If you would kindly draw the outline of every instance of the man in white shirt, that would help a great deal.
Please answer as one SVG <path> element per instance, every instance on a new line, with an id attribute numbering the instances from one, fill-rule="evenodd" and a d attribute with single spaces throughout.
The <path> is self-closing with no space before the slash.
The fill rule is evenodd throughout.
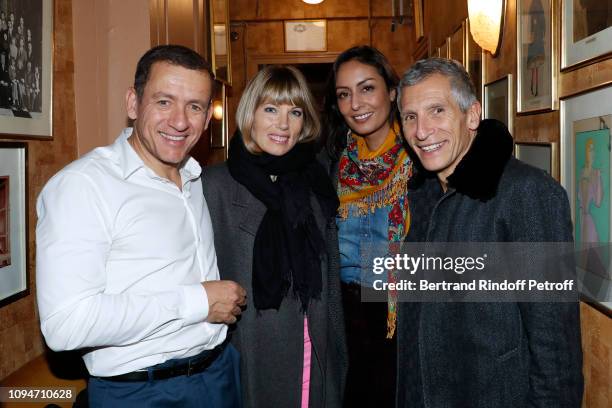
<path id="1" fill-rule="evenodd" d="M 210 216 L 203 196 L 200 178 L 201 168 L 188 154 L 209 124 L 214 83 L 208 63 L 197 52 L 181 46 L 158 46 L 144 54 L 137 66 L 134 85 L 126 94 L 127 113 L 135 126 L 123 131 L 114 144 L 96 149 L 69 165 L 49 180 L 38 198 L 37 253 L 37 293 L 42 331 L 49 346 L 54 350 L 83 349 L 85 363 L 91 375 L 88 390 L 91 406 L 127 406 L 240 407 L 237 351 L 226 341 L 227 325 L 235 322 L 245 302 L 246 291 L 235 282 L 219 280 Z"/>

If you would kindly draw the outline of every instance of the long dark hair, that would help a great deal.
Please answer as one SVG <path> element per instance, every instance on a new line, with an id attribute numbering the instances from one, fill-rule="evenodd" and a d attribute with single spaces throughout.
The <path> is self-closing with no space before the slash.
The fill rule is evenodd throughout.
<path id="1" fill-rule="evenodd" d="M 325 99 L 324 141 L 326 150 L 332 160 L 337 160 L 346 146 L 346 138 L 349 128 L 344 119 L 339 109 L 336 94 L 336 79 L 337 73 L 341 65 L 352 60 L 374 67 L 384 80 L 389 93 L 396 88 L 399 82 L 398 76 L 385 56 L 377 49 L 370 46 L 363 45 L 361 46 L 356 46 L 346 50 L 338 56 L 333 65 L 331 74 L 327 84 Z M 399 113 L 396 103 L 392 102 L 389 117 L 389 124 L 399 118 Z"/>

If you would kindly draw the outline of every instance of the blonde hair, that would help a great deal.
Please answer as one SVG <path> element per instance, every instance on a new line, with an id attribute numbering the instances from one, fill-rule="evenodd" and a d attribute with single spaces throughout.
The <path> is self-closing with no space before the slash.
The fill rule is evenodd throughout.
<path id="1" fill-rule="evenodd" d="M 263 103 L 282 104 L 289 104 L 301 108 L 303 112 L 303 125 L 298 140 L 298 144 L 315 140 L 319 137 L 321 127 L 317 112 L 314 106 L 313 98 L 305 79 L 299 70 L 291 66 L 274 65 L 263 68 L 247 85 L 241 97 L 236 114 L 236 123 L 242 135 L 245 146 L 250 152 L 254 152 L 254 144 L 251 134 L 255 113 L 258 107 Z"/>

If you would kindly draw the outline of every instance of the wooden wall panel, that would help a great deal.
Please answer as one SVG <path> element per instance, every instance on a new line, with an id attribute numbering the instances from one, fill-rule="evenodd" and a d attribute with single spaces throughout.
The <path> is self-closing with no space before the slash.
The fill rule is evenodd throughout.
<path id="1" fill-rule="evenodd" d="M 230 20 L 236 21 L 275 20 L 300 19 L 307 19 L 320 18 L 324 16 L 328 18 L 357 17 L 368 17 L 369 9 L 369 0 L 354 0 L 350 1 L 340 0 L 327 0 L 320 4 L 316 5 L 310 5 L 305 3 L 301 0 L 284 0 L 280 7 L 278 0 L 232 0 L 230 6 Z"/>
<path id="2" fill-rule="evenodd" d="M 167 35 L 166 43 L 171 44 L 180 44 L 196 49 L 196 38 L 194 22 L 194 0 L 173 0 L 167 4 L 166 12 Z"/>
<path id="3" fill-rule="evenodd" d="M 553 142 L 559 142 L 559 110 L 556 111 L 547 112 L 534 115 L 517 115 L 514 119 L 514 137 L 516 141 L 525 142 L 535 141 L 542 142 L 548 141 Z"/>
<path id="4" fill-rule="evenodd" d="M 0 380 L 43 353 L 44 347 L 40 331 L 35 299 L 35 227 L 36 223 L 35 200 L 44 185 L 52 175 L 77 157 L 74 86 L 73 42 L 72 31 L 72 0 L 54 0 L 54 63 L 53 104 L 53 140 L 28 140 L 28 193 L 29 199 L 27 215 L 29 226 L 28 230 L 29 272 L 30 295 L 0 309 Z"/>
<path id="5" fill-rule="evenodd" d="M 466 0 L 424 0 L 424 33 L 429 39 L 429 43 L 435 48 L 441 44 L 460 26 L 462 21 L 468 16 Z"/>
<path id="6" fill-rule="evenodd" d="M 391 0 L 371 0 L 371 17 L 391 17 L 393 13 L 392 14 Z M 412 0 L 395 0 L 395 15 L 399 17 L 400 2 L 403 2 L 403 11 L 402 15 L 407 16 L 413 16 L 413 9 Z"/>
<path id="7" fill-rule="evenodd" d="M 247 55 L 256 54 L 275 54 L 284 53 L 284 26 L 282 21 L 272 21 L 268 22 L 248 23 L 246 28 L 245 39 L 245 47 Z"/>
<path id="8" fill-rule="evenodd" d="M 563 72 L 560 77 L 559 90 L 560 97 L 563 98 L 583 92 L 586 90 L 598 87 L 612 83 L 612 59 L 608 59 L 603 61 L 577 69 L 571 71 Z"/>
<path id="9" fill-rule="evenodd" d="M 328 20 L 328 52 L 337 52 L 339 53 L 355 45 L 370 44 L 368 20 L 353 20 L 348 19 L 344 20 Z"/>
<path id="10" fill-rule="evenodd" d="M 207 14 L 208 0 L 150 0 L 149 6 L 150 20 L 151 44 L 152 46 L 164 44 L 180 44 L 194 49 L 204 56 L 208 56 L 208 45 L 205 39 L 208 38 L 208 31 L 210 26 L 207 20 Z"/>
<path id="11" fill-rule="evenodd" d="M 585 393 L 583 401 L 583 407 L 588 408 L 606 408 L 612 406 L 612 325 L 609 318 L 599 311 L 589 305 L 582 303 L 581 308 L 582 341 L 584 356 L 583 372 L 585 379 Z"/>
<path id="12" fill-rule="evenodd" d="M 414 62 L 412 56 L 416 41 L 413 26 L 405 24 L 401 25 L 396 24 L 394 33 L 390 30 L 392 18 L 378 18 L 372 20 L 372 45 L 380 50 L 389 60 L 399 76 Z"/>

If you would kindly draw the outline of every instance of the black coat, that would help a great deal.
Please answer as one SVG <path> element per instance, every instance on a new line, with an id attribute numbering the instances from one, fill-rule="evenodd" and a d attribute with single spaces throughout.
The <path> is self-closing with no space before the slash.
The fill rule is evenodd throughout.
<path id="1" fill-rule="evenodd" d="M 299 299 L 290 294 L 284 299 L 279 309 L 256 311 L 253 303 L 252 284 L 252 265 L 254 240 L 257 230 L 266 211 L 266 207 L 243 186 L 233 179 L 225 163 L 206 168 L 203 174 L 204 195 L 211 215 L 217 259 L 221 279 L 237 281 L 247 292 L 247 306 L 236 325 L 232 327 L 232 342 L 241 354 L 241 380 L 244 408 L 299 408 L 301 403 L 303 356 L 303 333 L 304 317 Z M 339 255 L 336 225 L 333 217 L 326 219 L 312 196 L 313 210 L 319 227 L 326 239 L 327 257 L 321 268 L 323 288 L 320 299 L 311 300 L 307 312 L 312 349 L 309 408 L 341 408 L 347 367 L 347 356 L 341 300 L 339 272 Z"/>
<path id="2" fill-rule="evenodd" d="M 574 303 L 444 303 L 400 304 L 398 323 L 398 407 L 405 408 L 418 406 L 430 408 L 580 407 L 583 389 L 581 344 L 578 304 Z M 511 157 L 512 140 L 506 128 L 500 122 L 484 120 L 481 124 L 473 144 L 448 180 L 450 188 L 443 194 L 437 179 L 428 178 L 412 195 L 413 227 L 409 240 L 435 242 L 572 242 L 572 226 L 567 195 L 560 185 L 545 173 Z M 412 403 L 415 397 L 421 404 Z"/>

